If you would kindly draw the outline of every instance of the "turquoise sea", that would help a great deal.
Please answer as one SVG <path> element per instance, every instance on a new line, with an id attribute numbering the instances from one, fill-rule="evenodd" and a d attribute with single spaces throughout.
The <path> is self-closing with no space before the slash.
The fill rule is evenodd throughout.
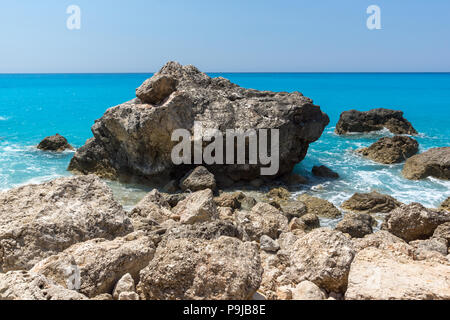
<path id="1" fill-rule="evenodd" d="M 334 127 L 342 111 L 352 109 L 365 110 L 380 107 L 403 110 L 406 117 L 421 134 L 417 137 L 422 151 L 435 147 L 450 146 L 450 73 L 434 74 L 423 73 L 419 74 L 373 74 L 353 73 L 337 74 L 317 73 L 313 74 L 295 73 L 270 74 L 266 73 L 221 73 L 210 76 L 223 76 L 244 87 L 276 91 L 299 91 L 311 98 L 330 116 L 331 122 L 318 142 L 312 144 L 306 159 L 295 168 L 297 172 L 310 178 L 311 183 L 297 191 L 314 193 L 339 205 L 354 193 L 375 190 L 389 194 L 406 203 L 415 201 L 431 207 L 436 206 L 450 195 L 450 182 L 431 178 L 419 182 L 406 180 L 401 175 L 402 165 L 380 165 L 355 155 L 352 151 L 361 147 L 368 146 L 382 136 L 390 134 L 384 131 L 368 135 L 335 136 Z M 108 108 L 134 98 L 134 90 L 152 74 L 63 74 L 25 75 L 0 75 L 0 191 L 29 183 L 36 183 L 71 174 L 65 171 L 73 153 L 51 154 L 38 151 L 35 147 L 43 137 L 57 133 L 64 135 L 73 146 L 80 147 L 91 136 L 90 127 Z M 134 186 L 127 186 L 110 183 L 124 205 L 132 205 L 146 191 Z M 330 182 L 313 178 L 310 173 L 312 166 L 317 164 L 327 165 L 341 175 L 341 180 Z"/>

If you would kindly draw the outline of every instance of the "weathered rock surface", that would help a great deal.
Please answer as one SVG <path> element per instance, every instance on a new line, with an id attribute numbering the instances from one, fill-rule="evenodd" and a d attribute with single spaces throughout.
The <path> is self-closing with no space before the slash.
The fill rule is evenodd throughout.
<path id="1" fill-rule="evenodd" d="M 409 244 L 410 245 L 414 248 L 416 252 L 415 253 L 416 256 L 421 256 L 422 251 L 427 251 L 436 252 L 441 254 L 445 257 L 448 253 L 448 243 L 446 239 L 442 238 L 430 238 L 432 239 L 411 241 Z"/>
<path id="2" fill-rule="evenodd" d="M 402 239 L 394 235 L 389 232 L 384 230 L 381 230 L 367 235 L 363 238 L 356 238 L 352 239 L 353 245 L 354 243 L 354 248 L 358 251 L 371 247 L 382 249 L 390 249 L 398 245 L 406 245 L 406 242 Z"/>
<path id="3" fill-rule="evenodd" d="M 236 212 L 235 216 L 238 223 L 245 231 L 252 240 L 259 241 L 262 235 L 266 235 L 273 239 L 277 239 L 280 232 L 287 230 L 288 224 L 288 219 L 277 209 L 269 204 L 260 202 L 253 207 L 251 211 L 243 211 L 243 210 Z"/>
<path id="4" fill-rule="evenodd" d="M 366 132 L 377 131 L 385 128 L 389 130 L 394 134 L 409 134 L 414 135 L 418 133 L 413 127 L 410 122 L 403 117 L 403 113 L 404 112 L 381 108 L 369 110 L 371 111 L 362 112 L 355 110 L 346 111 L 341 114 L 339 121 L 336 126 L 336 134 L 344 134 L 352 132 Z"/>
<path id="5" fill-rule="evenodd" d="M 153 243 L 150 238 L 138 232 L 126 236 L 122 238 L 117 238 L 113 240 L 96 239 L 81 243 L 76 244 L 62 252 L 58 254 L 45 259 L 34 266 L 31 271 L 43 275 L 64 287 L 68 287 L 68 276 L 67 272 L 72 270 L 74 274 L 78 274 L 80 278 L 80 287 L 79 292 L 87 296 L 92 298 L 100 294 L 107 293 L 111 294 L 116 284 L 125 274 L 129 273 L 137 280 L 139 276 L 139 271 L 146 267 L 152 259 L 155 252 L 155 248 Z"/>
<path id="6" fill-rule="evenodd" d="M 434 261 L 414 261 L 411 257 L 386 250 L 382 250 L 375 248 L 368 248 L 359 252 L 353 261 L 348 279 L 348 288 L 345 295 L 346 300 L 398 300 L 402 299 L 413 300 L 450 299 L 450 265 L 441 264 Z"/>
<path id="7" fill-rule="evenodd" d="M 290 219 L 294 217 L 300 217 L 306 214 L 307 214 L 307 208 L 305 204 L 303 202 L 299 201 L 290 201 L 290 202 L 282 204 L 281 207 L 282 212 Z"/>
<path id="8" fill-rule="evenodd" d="M 292 300 L 325 300 L 326 296 L 324 292 L 316 285 L 313 282 L 309 281 L 301 281 L 296 287 L 291 290 L 292 292 Z"/>
<path id="9" fill-rule="evenodd" d="M 167 230 L 164 236 L 164 239 L 183 239 L 181 238 L 190 239 L 197 239 L 211 240 L 216 239 L 222 236 L 233 237 L 240 239 L 243 239 L 243 230 L 234 223 L 230 221 L 214 220 L 209 222 L 197 223 L 192 225 L 186 224 L 181 224 L 175 225 Z"/>
<path id="10" fill-rule="evenodd" d="M 382 226 L 382 228 L 399 237 L 406 241 L 423 240 L 431 237 L 438 226 L 446 222 L 450 222 L 450 213 L 443 211 L 439 211 L 426 208 L 418 203 L 413 203 L 409 205 L 403 205 L 396 209 L 386 216 L 386 219 Z"/>
<path id="11" fill-rule="evenodd" d="M 447 240 L 449 245 L 450 245 L 450 222 L 448 222 L 438 226 L 434 232 L 433 237 L 434 238 L 441 238 Z"/>
<path id="12" fill-rule="evenodd" d="M 180 222 L 184 224 L 192 224 L 200 222 L 208 221 L 218 216 L 218 214 L 216 205 L 213 199 L 213 192 L 209 189 L 198 191 L 189 195 L 186 199 L 179 202 L 173 209 L 173 213 L 180 216 Z"/>
<path id="13" fill-rule="evenodd" d="M 62 251 L 76 243 L 97 238 L 104 238 L 109 239 L 126 234 L 132 231 L 132 225 L 121 206 L 114 200 L 112 192 L 99 178 L 93 175 L 77 177 L 62 178 L 38 185 L 29 185 L 0 193 L 0 272 L 23 269 L 28 270 L 36 263 L 45 258 Z"/>
<path id="14" fill-rule="evenodd" d="M 384 164 L 389 164 L 400 163 L 404 161 L 419 152 L 419 144 L 416 140 L 406 136 L 395 136 L 393 137 L 384 137 L 379 140 L 367 148 L 357 150 L 357 152 L 366 157 L 376 162 Z"/>
<path id="15" fill-rule="evenodd" d="M 184 191 L 189 190 L 192 192 L 198 191 L 206 189 L 210 189 L 212 190 L 216 189 L 216 181 L 214 175 L 208 171 L 205 167 L 199 166 L 186 174 L 186 176 L 181 180 L 180 184 L 180 188 Z"/>
<path id="16" fill-rule="evenodd" d="M 173 219 L 175 215 L 171 210 L 171 206 L 167 201 L 163 194 L 162 194 L 155 189 L 147 194 L 131 211 L 129 215 L 132 221 L 135 230 L 146 230 L 150 228 L 155 225 L 160 224 L 169 219 Z"/>
<path id="17" fill-rule="evenodd" d="M 277 252 L 280 248 L 276 240 L 274 240 L 271 238 L 265 235 L 262 235 L 260 239 L 260 246 L 261 250 L 263 250 L 267 252 Z"/>
<path id="18" fill-rule="evenodd" d="M 322 289 L 332 292 L 344 292 L 347 286 L 347 281 L 349 270 L 355 254 L 352 242 L 343 233 L 326 228 L 316 229 L 304 236 L 299 238 L 286 252 L 289 256 L 289 262 L 285 272 L 286 277 L 293 283 L 297 284 L 304 280 L 308 280 L 314 283 Z"/>
<path id="19" fill-rule="evenodd" d="M 402 204 L 394 198 L 388 195 L 382 194 L 375 191 L 368 193 L 356 193 L 349 199 L 344 202 L 341 207 L 346 210 L 357 212 L 368 213 L 388 213 L 397 208 Z"/>
<path id="20" fill-rule="evenodd" d="M 329 168 L 325 166 L 315 166 L 312 168 L 312 172 L 314 176 L 328 178 L 336 179 L 339 178 L 339 174 L 335 172 Z"/>
<path id="21" fill-rule="evenodd" d="M 55 134 L 57 135 L 47 137 L 42 140 L 38 145 L 37 148 L 44 151 L 48 151 L 61 152 L 65 150 L 74 150 L 74 148 L 68 143 L 67 139 L 62 136 L 58 134 Z"/>
<path id="22" fill-rule="evenodd" d="M 417 180 L 432 177 L 448 180 L 450 179 L 450 147 L 444 147 L 442 148 L 434 148 L 412 157 L 407 160 L 403 168 L 402 173 L 405 178 L 412 180 Z"/>
<path id="23" fill-rule="evenodd" d="M 261 282 L 262 270 L 258 246 L 250 242 L 243 242 L 235 238 L 221 237 L 213 240 L 191 239 L 171 239 L 158 246 L 154 259 L 150 263 L 148 267 L 141 271 L 139 284 L 137 286 L 137 291 L 142 299 L 185 300 L 211 299 L 216 300 L 239 300 L 250 299 L 259 287 Z"/>
<path id="24" fill-rule="evenodd" d="M 372 233 L 373 231 L 372 227 L 375 221 L 369 214 L 361 213 L 351 213 L 345 215 L 342 221 L 340 221 L 336 227 L 336 230 L 349 234 L 352 238 L 362 238 L 368 234 Z"/>
<path id="25" fill-rule="evenodd" d="M 331 218 L 337 218 L 342 215 L 340 211 L 330 202 L 326 200 L 311 196 L 306 194 L 301 194 L 297 199 L 305 204 L 307 208 L 307 213 L 311 213 L 316 215 L 320 217 Z"/>
<path id="26" fill-rule="evenodd" d="M 113 298 L 117 300 L 119 300 L 119 296 L 123 293 L 135 293 L 135 282 L 131 274 L 127 273 L 118 281 L 114 288 L 113 293 Z M 138 300 L 136 299 L 131 299 L 134 300 Z"/>
<path id="27" fill-rule="evenodd" d="M 214 201 L 218 207 L 228 207 L 234 209 L 240 209 L 241 207 L 241 203 L 239 200 L 243 198 L 240 192 L 235 192 L 233 193 L 223 193 L 217 197 L 214 198 Z"/>
<path id="28" fill-rule="evenodd" d="M 5 274 L 0 274 L 0 300 L 86 300 L 87 298 L 83 295 L 72 290 L 67 289 L 55 283 L 44 276 L 26 271 L 11 271 Z"/>
<path id="29" fill-rule="evenodd" d="M 110 178 L 129 176 L 152 179 L 172 174 L 180 176 L 193 168 L 177 167 L 172 163 L 171 154 L 173 147 L 179 143 L 170 139 L 174 129 L 186 129 L 193 133 L 195 121 L 201 122 L 205 130 L 209 128 L 222 130 L 231 129 L 279 129 L 280 170 L 275 178 L 291 172 L 294 166 L 306 157 L 309 144 L 318 140 L 330 119 L 308 98 L 297 92 L 292 93 L 261 91 L 242 88 L 223 78 L 211 78 L 192 66 L 182 66 L 175 62 L 169 62 L 137 91 L 138 98 L 109 109 L 92 127 L 94 138 L 77 151 L 70 164 L 69 170 L 85 173 L 93 173 Z M 240 180 L 250 181 L 260 177 L 261 163 L 253 165 L 205 165 L 209 171 L 216 175 L 228 177 L 235 181 Z"/>
<path id="30" fill-rule="evenodd" d="M 450 197 L 449 197 L 441 204 L 440 208 L 444 209 L 445 210 L 450 211 Z"/>

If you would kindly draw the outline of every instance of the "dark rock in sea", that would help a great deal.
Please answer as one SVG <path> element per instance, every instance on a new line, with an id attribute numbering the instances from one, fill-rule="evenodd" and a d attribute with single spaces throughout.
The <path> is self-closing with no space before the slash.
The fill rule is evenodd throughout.
<path id="1" fill-rule="evenodd" d="M 366 157 L 376 162 L 387 164 L 401 163 L 402 162 L 414 155 L 419 151 L 419 145 L 416 140 L 406 136 L 395 136 L 393 137 L 386 137 L 382 138 L 370 146 L 370 147 L 357 150 L 357 152 Z"/>
<path id="2" fill-rule="evenodd" d="M 218 129 L 222 132 L 228 129 L 279 129 L 279 172 L 270 178 L 280 177 L 291 172 L 295 165 L 305 158 L 310 143 L 318 140 L 329 121 L 328 116 L 308 98 L 297 92 L 292 93 L 263 91 L 242 88 L 223 78 L 211 78 L 192 66 L 183 66 L 175 62 L 169 62 L 156 74 L 142 85 L 137 91 L 138 98 L 107 110 L 101 119 L 97 120 L 92 129 L 94 137 L 76 152 L 69 166 L 69 170 L 85 174 L 92 173 L 109 178 L 125 178 L 130 177 L 155 181 L 156 177 L 165 178 L 165 183 L 172 178 L 180 178 L 195 166 L 189 165 L 176 166 L 172 161 L 171 156 L 172 149 L 180 142 L 171 140 L 172 132 L 177 129 L 188 129 L 192 136 L 194 132 L 194 122 L 200 122 L 204 129 Z M 216 176 L 216 181 L 224 181 L 223 177 L 236 181 L 250 181 L 261 177 L 261 167 L 268 167 L 259 162 L 255 164 L 203 165 Z M 204 149 L 209 145 L 203 144 Z"/>
<path id="3" fill-rule="evenodd" d="M 450 180 L 450 147 L 444 147 L 442 148 L 434 148 L 429 150 L 425 152 L 414 156 L 408 159 L 405 164 L 402 172 L 404 177 L 411 180 L 418 180 L 426 178 L 431 176 L 436 178 Z"/>
<path id="4" fill-rule="evenodd" d="M 340 135 L 353 132 L 366 132 L 377 131 L 385 128 L 389 130 L 394 134 L 407 134 L 414 135 L 418 133 L 413 127 L 410 122 L 403 117 L 403 113 L 404 112 L 381 108 L 369 110 L 371 111 L 362 112 L 355 110 L 346 111 L 342 113 L 335 129 L 336 133 Z"/>
<path id="5" fill-rule="evenodd" d="M 47 137 L 42 140 L 38 145 L 37 148 L 44 151 L 50 151 L 61 152 L 65 150 L 74 150 L 74 148 L 68 143 L 67 139 L 62 136 L 58 134 L 55 134 L 57 135 Z"/>
<path id="6" fill-rule="evenodd" d="M 339 178 L 339 174 L 335 172 L 329 168 L 325 166 L 315 166 L 312 168 L 312 172 L 314 176 L 328 178 L 336 179 Z"/>
<path id="7" fill-rule="evenodd" d="M 402 203 L 398 201 L 394 198 L 388 195 L 382 194 L 374 191 L 369 193 L 356 193 L 349 199 L 344 202 L 341 207 L 347 210 L 356 212 L 369 213 L 388 213 L 402 205 Z"/>

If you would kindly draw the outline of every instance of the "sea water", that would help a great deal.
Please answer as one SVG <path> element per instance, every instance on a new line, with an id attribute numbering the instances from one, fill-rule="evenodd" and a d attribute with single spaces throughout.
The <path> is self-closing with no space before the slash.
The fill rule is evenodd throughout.
<path id="1" fill-rule="evenodd" d="M 380 107 L 405 111 L 404 115 L 413 125 L 420 134 L 416 138 L 420 144 L 420 152 L 435 147 L 450 146 L 450 73 L 406 73 L 402 74 L 326 73 L 217 73 L 210 76 L 222 76 L 244 87 L 272 91 L 298 91 L 313 99 L 330 118 L 330 123 L 319 140 L 312 144 L 305 160 L 296 166 L 295 171 L 309 178 L 310 184 L 298 188 L 297 193 L 306 192 L 329 200 L 338 205 L 356 192 L 369 192 L 373 190 L 389 194 L 405 203 L 418 202 L 430 207 L 436 207 L 450 195 L 450 182 L 433 178 L 417 181 L 405 180 L 401 174 L 402 164 L 382 165 L 356 155 L 353 150 L 368 146 L 381 137 L 392 135 L 386 130 L 368 134 L 335 135 L 334 128 L 342 111 L 355 109 L 363 111 Z M 54 74 L 34 75 L 0 75 L 0 191 L 26 184 L 47 181 L 57 177 L 71 175 L 66 169 L 74 152 L 66 152 L 59 154 L 38 151 L 35 146 L 46 136 L 58 133 L 66 137 L 74 147 L 81 147 L 92 135 L 90 128 L 96 119 L 100 118 L 106 109 L 134 98 L 135 89 L 152 74 Z M 119 200 L 127 207 L 132 207 L 149 189 L 144 187 L 125 185 L 109 182 Z M 334 182 L 312 177 L 311 170 L 314 165 L 326 165 L 340 174 L 341 178 Z"/>

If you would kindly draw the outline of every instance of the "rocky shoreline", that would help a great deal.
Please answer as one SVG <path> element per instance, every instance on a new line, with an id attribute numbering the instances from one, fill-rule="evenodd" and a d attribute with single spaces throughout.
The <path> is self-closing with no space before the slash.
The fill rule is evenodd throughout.
<path id="1" fill-rule="evenodd" d="M 75 153 L 69 169 L 79 175 L 0 192 L 0 300 L 179 300 L 183 299 L 278 300 L 319 300 L 450 299 L 450 207 L 448 198 L 439 208 L 426 208 L 418 203 L 402 203 L 389 195 L 377 192 L 357 193 L 338 206 L 328 201 L 306 193 L 293 198 L 292 191 L 308 181 L 291 171 L 306 155 L 309 144 L 319 139 L 330 119 L 311 100 L 298 93 L 273 93 L 241 88 L 222 78 L 211 79 L 193 67 L 170 62 L 138 89 L 136 99 L 108 110 L 92 127 L 94 137 Z M 195 119 L 219 128 L 271 128 L 280 130 L 280 173 L 269 177 L 259 175 L 262 162 L 251 165 L 210 165 L 206 164 L 174 166 L 170 158 L 170 150 L 174 145 L 170 138 L 171 130 L 181 127 L 192 131 Z M 381 164 L 404 163 L 403 175 L 407 179 L 450 179 L 450 147 L 436 148 L 419 154 L 419 143 L 410 136 L 418 133 L 400 111 L 376 109 L 366 112 L 353 111 L 343 112 L 335 131 L 344 138 L 348 132 L 369 132 L 386 128 L 397 136 L 381 139 L 370 147 L 355 152 L 355 157 L 362 156 Z M 152 190 L 130 210 L 124 210 L 102 178 L 146 181 L 157 179 L 162 188 Z M 40 150 L 58 152 L 71 147 L 64 137 L 58 135 L 44 139 Z M 313 168 L 313 175 L 332 182 L 339 178 L 339 173 L 319 164 Z M 336 221 L 336 227 L 322 227 L 323 219 Z"/>

